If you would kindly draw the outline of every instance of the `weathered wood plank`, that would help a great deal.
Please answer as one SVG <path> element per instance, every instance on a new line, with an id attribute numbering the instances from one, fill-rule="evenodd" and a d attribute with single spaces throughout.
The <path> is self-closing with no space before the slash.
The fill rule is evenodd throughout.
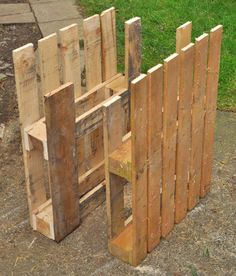
<path id="1" fill-rule="evenodd" d="M 164 109 L 163 116 L 163 157 L 162 200 L 162 209 L 161 213 L 162 217 L 162 236 L 165 237 L 169 234 L 172 229 L 174 225 L 174 211 L 175 175 L 176 149 L 176 131 L 177 109 L 178 82 L 179 80 L 179 58 L 178 54 L 174 54 L 164 60 L 164 85 L 163 108 Z"/>
<path id="2" fill-rule="evenodd" d="M 193 98 L 192 115 L 192 135 L 191 158 L 190 178 L 189 182 L 188 205 L 189 210 L 193 209 L 198 202 L 200 193 L 201 169 L 202 158 L 203 142 L 204 120 L 205 112 L 204 107 L 205 95 L 207 68 L 208 44 L 208 34 L 204 34 L 196 39 L 195 50 L 194 80 Z"/>
<path id="3" fill-rule="evenodd" d="M 218 87 L 219 72 L 220 60 L 221 46 L 223 27 L 222 25 L 219 25 L 212 29 L 211 28 L 209 42 L 208 65 L 206 91 L 206 110 L 204 131 L 203 146 L 202 170 L 201 175 L 201 181 L 200 196 L 203 197 L 209 192 L 211 185 L 213 158 L 214 131 L 215 120 L 216 114 L 216 110 Z"/>
<path id="4" fill-rule="evenodd" d="M 78 177 L 77 155 L 76 148 L 75 125 L 75 115 L 73 83 L 69 83 L 45 95 L 45 111 L 47 134 L 47 138 L 49 161 L 49 167 L 52 197 L 54 230 L 55 234 L 55 240 L 59 241 L 72 231 L 78 226 L 80 221 L 79 202 Z"/>
<path id="5" fill-rule="evenodd" d="M 60 28 L 59 34 L 60 32 L 60 47 L 62 67 L 63 81 L 63 83 L 72 82 L 74 83 L 75 97 L 76 98 L 77 98 L 82 95 L 81 88 L 81 81 L 80 58 L 79 38 L 78 31 L 78 24 L 73 24 L 61 29 Z"/>
<path id="6" fill-rule="evenodd" d="M 187 45 L 191 43 L 192 26 L 192 22 L 189 21 L 187 22 L 176 29 L 176 53 L 180 54 L 182 48 L 186 47 Z"/>
<path id="7" fill-rule="evenodd" d="M 162 174 L 162 105 L 163 83 L 163 65 L 160 64 L 148 70 L 148 160 L 149 164 L 148 169 L 148 252 L 150 252 L 160 243 L 161 229 L 160 198 L 160 193 Z"/>
<path id="8" fill-rule="evenodd" d="M 181 49 L 180 56 L 180 69 L 179 92 L 178 115 L 177 149 L 176 158 L 176 177 L 175 200 L 175 222 L 178 223 L 186 216 L 187 212 L 188 185 L 189 177 L 190 164 L 191 148 L 191 110 L 192 106 L 193 86 L 194 52 L 194 44 L 190 43 L 189 45 Z"/>

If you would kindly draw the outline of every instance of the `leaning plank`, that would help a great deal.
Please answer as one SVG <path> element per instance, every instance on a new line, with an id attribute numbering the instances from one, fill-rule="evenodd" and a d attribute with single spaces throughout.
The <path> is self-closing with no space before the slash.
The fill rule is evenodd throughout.
<path id="1" fill-rule="evenodd" d="M 192 26 L 192 22 L 189 21 L 187 22 L 176 29 L 176 53 L 180 53 L 182 48 L 186 47 L 187 45 L 191 43 Z"/>
<path id="2" fill-rule="evenodd" d="M 132 80 L 140 75 L 141 69 L 141 20 L 139 17 L 135 17 L 125 22 L 125 82 L 126 88 L 128 88 Z"/>
<path id="3" fill-rule="evenodd" d="M 21 130 L 22 144 L 25 168 L 25 173 L 27 192 L 27 196 L 29 208 L 31 226 L 33 226 L 32 217 L 33 210 L 46 201 L 46 195 L 44 183 L 43 155 L 37 150 L 27 151 L 25 147 L 25 140 L 24 129 L 40 119 L 39 104 L 37 83 L 37 79 L 35 59 L 33 44 L 28 44 L 13 51 L 13 58 L 15 73 L 16 88 L 19 112 Z"/>
<path id="4" fill-rule="evenodd" d="M 39 40 L 38 42 L 39 56 L 40 73 L 41 81 L 42 95 L 44 95 L 59 87 L 60 85 L 59 70 L 58 55 L 57 40 L 57 36 L 55 33 Z"/>
<path id="5" fill-rule="evenodd" d="M 201 197 L 205 196 L 207 192 L 209 192 L 211 184 L 213 157 L 214 130 L 216 112 L 216 107 L 218 87 L 219 71 L 220 62 L 221 42 L 222 38 L 223 26 L 219 25 L 211 30 L 210 35 L 209 43 L 208 64 L 208 72 L 206 88 L 206 106 L 205 125 L 204 129 L 203 150 L 202 166 L 201 181 L 200 195 Z"/>
<path id="6" fill-rule="evenodd" d="M 80 59 L 80 52 L 79 43 L 78 28 L 78 24 L 73 24 L 69 26 L 62 29 L 60 29 L 60 46 L 62 66 L 63 79 L 63 83 L 72 82 L 74 83 L 75 97 L 76 98 L 77 98 L 82 95 L 81 94 L 81 82 Z"/>
<path id="7" fill-rule="evenodd" d="M 69 83 L 45 95 L 45 112 L 46 120 L 49 167 L 52 197 L 53 221 L 55 236 L 55 240 L 59 241 L 72 231 L 78 226 L 80 221 L 79 204 L 78 175 L 75 130 L 75 118 L 74 97 L 73 84 Z"/>
<path id="8" fill-rule="evenodd" d="M 147 76 L 143 74 L 131 82 L 131 147 L 132 179 L 132 202 L 133 224 L 133 248 L 132 265 L 137 266 L 146 257 L 147 253 L 147 163 L 148 151 L 146 135 L 147 131 L 147 92 L 148 94 Z"/>
<path id="9" fill-rule="evenodd" d="M 207 68 L 208 46 L 208 34 L 204 34 L 196 39 L 195 48 L 194 82 L 193 95 L 192 118 L 192 132 L 191 159 L 190 178 L 189 182 L 188 205 L 189 210 L 193 209 L 198 202 L 200 193 L 201 170 L 202 156 L 203 142 L 204 120 L 205 111 L 204 108 L 205 92 L 206 84 Z"/>
<path id="10" fill-rule="evenodd" d="M 176 147 L 176 131 L 177 109 L 178 80 L 179 76 L 179 58 L 178 54 L 174 54 L 164 60 L 164 85 L 163 108 L 164 109 L 163 116 L 163 157 L 162 200 L 162 236 L 165 237 L 169 234 L 172 229 L 174 225 L 174 210 L 175 176 Z"/>
<path id="11" fill-rule="evenodd" d="M 95 86 L 102 82 L 102 78 L 101 55 L 101 37 L 100 20 L 99 15 L 95 15 L 88 18 L 83 21 L 84 39 L 85 62 L 86 74 L 86 82 L 87 90 L 91 89 Z"/>
<path id="12" fill-rule="evenodd" d="M 149 164 L 148 169 L 148 252 L 150 252 L 160 243 L 161 229 L 160 199 L 160 191 L 162 175 L 162 110 L 163 76 L 163 65 L 160 64 L 148 70 L 148 160 Z"/>
<path id="13" fill-rule="evenodd" d="M 117 58 L 116 37 L 116 25 L 115 8 L 113 7 L 109 9 L 102 12 L 100 16 L 101 26 L 102 48 L 102 69 L 103 81 L 105 81 L 117 74 Z"/>
<path id="14" fill-rule="evenodd" d="M 178 125 L 177 142 L 176 165 L 176 178 L 175 201 L 175 222 L 178 223 L 186 216 L 187 212 L 188 185 L 189 177 L 190 161 L 191 151 L 191 111 L 192 105 L 193 83 L 194 56 L 194 44 L 190 43 L 189 45 L 181 49 L 180 56 L 180 69 L 179 92 L 178 115 Z"/>

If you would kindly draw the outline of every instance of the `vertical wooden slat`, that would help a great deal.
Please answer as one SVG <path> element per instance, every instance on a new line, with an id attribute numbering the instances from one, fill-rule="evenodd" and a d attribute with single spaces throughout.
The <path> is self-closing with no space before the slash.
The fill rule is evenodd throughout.
<path id="1" fill-rule="evenodd" d="M 172 229 L 174 225 L 174 210 L 175 176 L 176 148 L 176 131 L 177 109 L 178 82 L 179 74 L 179 58 L 178 54 L 173 54 L 164 60 L 164 84 L 163 107 L 163 157 L 162 200 L 162 236 L 165 237 L 169 234 Z"/>
<path id="2" fill-rule="evenodd" d="M 182 48 L 186 47 L 189 43 L 191 43 L 192 26 L 192 22 L 189 21 L 187 22 L 176 29 L 176 53 L 178 53 L 179 54 Z"/>
<path id="3" fill-rule="evenodd" d="M 125 222 L 124 213 L 124 192 L 123 181 L 120 177 L 109 172 L 109 154 L 113 152 L 116 148 L 122 144 L 122 122 L 121 117 L 122 113 L 121 106 L 121 97 L 116 96 L 104 104 L 104 139 L 105 161 L 106 185 L 106 201 L 107 207 L 108 229 L 108 235 L 109 239 L 113 238 L 119 234 L 124 228 L 124 220 Z"/>
<path id="4" fill-rule="evenodd" d="M 175 201 L 175 222 L 178 223 L 186 216 L 187 210 L 188 186 L 189 177 L 191 146 L 191 110 L 192 106 L 193 84 L 194 55 L 194 44 L 190 43 L 189 45 L 181 49 L 180 56 L 180 69 L 179 92 L 178 115 L 178 124 L 177 143 L 176 166 L 176 178 Z"/>
<path id="5" fill-rule="evenodd" d="M 62 29 L 60 29 L 60 46 L 62 66 L 63 79 L 63 83 L 72 82 L 74 83 L 75 97 L 76 98 L 80 96 L 81 96 L 81 81 L 80 58 L 79 38 L 78 31 L 78 24 L 73 24 L 69 26 Z"/>
<path id="6" fill-rule="evenodd" d="M 75 110 L 73 84 L 69 83 L 45 95 L 45 112 L 47 133 L 47 137 L 49 161 L 49 167 L 51 184 L 52 200 L 55 240 L 59 241 L 75 229 L 78 225 L 80 220 L 79 205 L 78 173 L 76 145 L 75 128 Z"/>
<path id="7" fill-rule="evenodd" d="M 44 95 L 59 87 L 60 85 L 59 68 L 58 57 L 57 36 L 55 33 L 39 40 L 38 42 L 39 58 L 40 72 L 41 82 L 42 94 Z"/>
<path id="8" fill-rule="evenodd" d="M 210 35 L 209 43 L 208 64 L 208 72 L 206 88 L 206 110 L 204 131 L 203 146 L 202 172 L 201 177 L 201 182 L 200 195 L 201 197 L 205 196 L 210 189 L 212 172 L 213 158 L 214 130 L 215 121 L 216 113 L 216 108 L 218 88 L 219 70 L 220 63 L 221 43 L 222 38 L 223 26 L 219 25 L 211 30 Z"/>
<path id="9" fill-rule="evenodd" d="M 160 64 L 148 70 L 148 160 L 149 164 L 148 169 L 148 252 L 150 252 L 157 246 L 160 241 L 161 231 L 161 225 L 160 202 L 160 191 L 162 175 L 162 105 L 163 83 L 163 65 Z"/>
<path id="10" fill-rule="evenodd" d="M 84 39 L 85 62 L 86 74 L 86 83 L 87 91 L 91 89 L 102 82 L 102 77 L 101 54 L 101 35 L 100 20 L 99 15 L 95 15 L 88 18 L 83 21 Z"/>
<path id="11" fill-rule="evenodd" d="M 116 37 L 116 25 L 115 8 L 113 7 L 109 9 L 102 12 L 100 16 L 101 24 L 102 49 L 102 69 L 103 81 L 105 81 L 117 74 L 117 58 Z"/>
<path id="12" fill-rule="evenodd" d="M 16 88 L 19 112 L 19 116 L 21 132 L 23 153 L 25 169 L 25 173 L 27 192 L 28 206 L 29 204 L 30 222 L 33 227 L 32 214 L 33 210 L 40 206 L 40 205 L 46 201 L 46 192 L 44 184 L 43 155 L 41 152 L 36 149 L 32 149 L 30 152 L 25 149 L 24 128 L 25 128 L 40 119 L 39 104 L 37 83 L 37 79 L 35 59 L 33 44 L 28 44 L 13 51 L 13 58 L 15 74 Z"/>
<path id="13" fill-rule="evenodd" d="M 188 205 L 188 209 L 191 210 L 198 203 L 200 191 L 201 171 L 202 154 L 203 144 L 204 118 L 205 113 L 204 109 L 205 93 L 206 84 L 207 68 L 208 42 L 208 34 L 204 34 L 196 39 L 195 48 L 195 54 L 194 77 L 193 99 L 192 114 L 192 137 L 191 156 L 191 160 L 190 177 L 189 184 Z"/>
<path id="14" fill-rule="evenodd" d="M 135 17 L 125 22 L 125 84 L 128 89 L 129 86 L 131 81 L 135 78 L 139 76 L 141 71 L 141 20 L 139 17 Z"/>
<path id="15" fill-rule="evenodd" d="M 143 74 L 131 82 L 131 147 L 132 177 L 131 175 L 132 183 L 132 201 L 133 223 L 133 265 L 137 265 L 147 256 L 147 156 L 148 152 L 147 141 L 147 114 L 148 84 L 146 75 Z"/>

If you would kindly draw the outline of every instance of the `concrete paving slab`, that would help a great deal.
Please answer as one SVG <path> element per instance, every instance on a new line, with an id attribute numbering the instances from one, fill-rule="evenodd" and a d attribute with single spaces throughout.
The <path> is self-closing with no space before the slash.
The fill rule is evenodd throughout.
<path id="1" fill-rule="evenodd" d="M 30 23 L 34 23 L 35 21 L 35 20 L 34 16 L 32 12 L 28 12 L 28 13 L 15 14 L 3 16 L 0 16 L 0 24 L 15 24 Z"/>
<path id="2" fill-rule="evenodd" d="M 4 16 L 18 14 L 27 13 L 31 12 L 31 10 L 29 4 L 19 3 L 17 4 L 0 4 L 0 16 Z"/>

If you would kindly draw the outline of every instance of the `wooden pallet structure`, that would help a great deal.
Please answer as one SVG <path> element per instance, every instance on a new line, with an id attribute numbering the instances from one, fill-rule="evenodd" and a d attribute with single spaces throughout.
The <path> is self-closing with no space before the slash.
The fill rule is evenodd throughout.
<path id="1" fill-rule="evenodd" d="M 140 75 L 141 52 L 133 53 L 126 64 L 125 75 L 117 72 L 116 26 L 115 9 L 111 8 L 98 15 L 91 16 L 83 21 L 84 40 L 84 57 L 86 81 L 86 88 L 81 86 L 81 70 L 80 41 L 77 24 L 73 24 L 59 31 L 59 36 L 55 33 L 39 40 L 38 45 L 38 56 L 36 56 L 32 44 L 28 44 L 13 51 L 13 56 L 22 141 L 30 222 L 33 229 L 54 240 L 60 241 L 77 227 L 82 219 L 105 200 L 105 181 L 103 134 L 103 105 L 106 100 L 117 94 L 122 98 L 122 105 L 126 115 L 123 124 L 124 134 L 129 130 L 129 104 L 128 81 Z M 136 36 L 130 37 L 129 33 L 140 24 L 140 18 L 135 18 L 125 23 L 126 34 L 125 43 L 125 49 L 132 49 Z"/>
<path id="2" fill-rule="evenodd" d="M 199 201 L 210 190 L 211 182 L 214 134 L 214 127 L 216 111 L 222 29 L 221 25 L 217 26 L 211 30 L 209 35 L 205 33 L 196 39 L 195 43 L 191 43 L 192 23 L 188 22 L 178 28 L 176 32 L 176 52 L 164 60 L 164 64 L 159 64 L 131 81 L 130 90 L 131 96 L 131 133 L 124 137 L 122 131 L 123 114 L 121 96 L 116 96 L 104 104 L 104 128 L 106 187 L 108 226 L 108 244 L 111 254 L 132 265 L 137 266 L 159 243 L 161 237 L 166 237 L 172 230 L 175 223 L 179 223 L 185 218 L 187 211 L 193 209 Z M 126 182 L 131 183 L 132 191 L 132 217 L 126 218 L 124 214 L 124 186 Z"/>

